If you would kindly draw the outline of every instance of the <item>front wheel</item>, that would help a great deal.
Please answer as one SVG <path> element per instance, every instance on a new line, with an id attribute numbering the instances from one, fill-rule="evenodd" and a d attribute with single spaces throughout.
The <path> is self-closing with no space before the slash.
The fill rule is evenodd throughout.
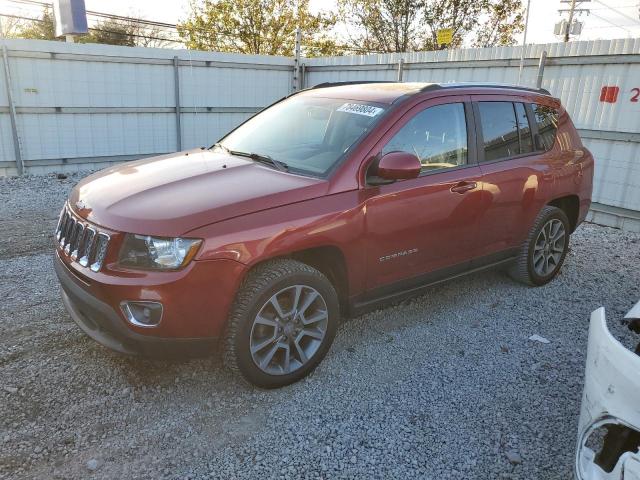
<path id="1" fill-rule="evenodd" d="M 561 209 L 551 206 L 545 206 L 539 214 L 527 238 L 523 244 L 518 259 L 509 271 L 510 275 L 516 280 L 529 285 L 540 286 L 550 282 L 559 272 L 568 251 L 570 230 L 569 220 L 566 215 Z"/>
<path id="2" fill-rule="evenodd" d="M 237 294 L 224 337 L 224 361 L 229 368 L 240 373 L 248 382 L 263 388 L 275 388 L 290 384 L 309 374 L 325 356 L 333 340 L 339 318 L 339 305 L 337 295 L 332 285 L 321 272 L 303 263 L 293 260 L 281 259 L 263 263 L 250 272 Z"/>

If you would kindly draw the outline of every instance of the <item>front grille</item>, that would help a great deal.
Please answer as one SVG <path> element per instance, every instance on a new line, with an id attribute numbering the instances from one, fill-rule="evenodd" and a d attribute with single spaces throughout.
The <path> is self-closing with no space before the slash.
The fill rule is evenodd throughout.
<path id="1" fill-rule="evenodd" d="M 105 259 L 108 245 L 110 238 L 108 234 L 99 231 L 71 212 L 69 208 L 65 207 L 61 213 L 55 235 L 64 253 L 72 259 L 77 261 L 82 267 L 89 267 L 92 271 L 96 272 L 100 270 Z"/>

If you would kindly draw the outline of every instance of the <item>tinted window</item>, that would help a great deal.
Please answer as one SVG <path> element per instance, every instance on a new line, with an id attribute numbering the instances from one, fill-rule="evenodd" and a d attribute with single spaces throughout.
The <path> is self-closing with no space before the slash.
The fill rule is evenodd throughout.
<path id="1" fill-rule="evenodd" d="M 550 150 L 554 144 L 555 140 L 558 123 L 558 112 L 554 108 L 536 104 L 532 104 L 532 106 L 535 116 L 539 134 L 541 138 L 544 150 Z"/>
<path id="2" fill-rule="evenodd" d="M 520 145 L 520 154 L 529 153 L 533 151 L 533 144 L 531 130 L 525 108 L 524 104 L 520 103 L 514 103 L 515 107 L 519 133 Z"/>
<path id="3" fill-rule="evenodd" d="M 518 155 L 520 151 L 518 133 L 518 126 L 513 105 L 511 102 L 479 102 L 480 119 L 484 142 L 484 161 L 493 161 Z"/>
<path id="4" fill-rule="evenodd" d="M 447 168 L 453 168 L 467 163 L 467 132 L 464 106 L 461 102 L 430 107 L 417 114 L 395 135 L 383 149 L 383 154 L 395 151 L 403 151 L 415 154 L 420 159 L 423 172 Z"/>

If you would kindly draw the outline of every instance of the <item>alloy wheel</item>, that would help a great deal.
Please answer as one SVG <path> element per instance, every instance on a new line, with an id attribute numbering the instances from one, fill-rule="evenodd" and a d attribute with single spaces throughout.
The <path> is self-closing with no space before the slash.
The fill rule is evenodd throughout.
<path id="1" fill-rule="evenodd" d="M 538 276 L 545 277 L 551 274 L 560 264 L 565 247 L 566 241 L 566 230 L 563 222 L 558 219 L 552 219 L 544 224 L 536 239 L 533 250 L 533 268 Z"/>
<path id="2" fill-rule="evenodd" d="M 327 332 L 328 320 L 328 310 L 324 297 L 315 289 L 306 285 L 295 285 L 284 288 L 273 295 L 260 309 L 253 322 L 250 338 L 250 350 L 253 361 L 262 371 L 271 375 L 283 375 L 291 373 L 302 367 L 313 357 L 320 347 Z"/>

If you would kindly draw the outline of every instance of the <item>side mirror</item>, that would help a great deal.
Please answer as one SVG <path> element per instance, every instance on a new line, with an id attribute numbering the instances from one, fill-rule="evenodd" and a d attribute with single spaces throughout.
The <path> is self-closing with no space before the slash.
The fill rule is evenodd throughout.
<path id="1" fill-rule="evenodd" d="M 377 167 L 377 176 L 382 179 L 391 181 L 418 178 L 422 167 L 419 159 L 413 154 L 406 152 L 391 152 L 384 155 L 380 160 Z"/>

